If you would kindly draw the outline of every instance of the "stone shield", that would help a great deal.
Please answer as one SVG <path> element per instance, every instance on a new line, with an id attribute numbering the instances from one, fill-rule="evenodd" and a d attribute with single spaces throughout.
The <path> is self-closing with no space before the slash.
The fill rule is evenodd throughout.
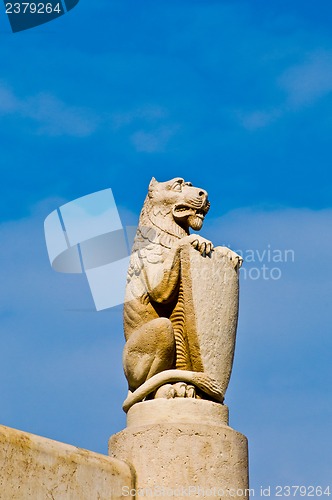
<path id="1" fill-rule="evenodd" d="M 230 378 L 234 355 L 238 315 L 239 291 L 239 280 L 238 271 L 234 261 L 229 258 L 229 249 L 222 247 L 216 247 L 210 256 L 203 256 L 189 245 L 182 250 L 181 261 L 181 275 L 185 324 L 184 332 L 192 370 L 203 372 L 218 382 L 225 394 Z"/>

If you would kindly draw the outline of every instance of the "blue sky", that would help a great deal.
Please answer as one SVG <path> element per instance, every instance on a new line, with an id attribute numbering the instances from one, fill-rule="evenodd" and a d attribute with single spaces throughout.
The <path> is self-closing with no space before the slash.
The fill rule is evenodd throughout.
<path id="1" fill-rule="evenodd" d="M 151 176 L 164 180 L 180 175 L 208 190 L 212 206 L 202 233 L 218 244 L 228 244 L 234 249 L 262 251 L 268 248 L 294 251 L 294 262 L 269 263 L 267 256 L 245 267 L 278 266 L 282 274 L 279 280 L 241 278 L 241 308 L 234 370 L 226 402 L 230 406 L 231 425 L 249 437 L 252 484 L 328 484 L 331 478 L 331 321 L 330 317 L 331 273 L 330 263 L 332 208 L 331 133 L 332 119 L 332 5 L 329 1 L 311 2 L 215 1 L 201 0 L 159 1 L 99 0 L 94 3 L 82 0 L 77 7 L 60 19 L 29 31 L 12 34 L 3 9 L 0 13 L 0 39 L 1 215 L 0 304 L 2 401 L 0 423 L 105 453 L 109 435 L 122 429 L 126 422 L 120 406 L 127 390 L 120 363 L 123 344 L 120 307 L 96 314 L 84 277 L 56 274 L 49 265 L 43 234 L 44 218 L 61 204 L 111 186 L 125 224 L 135 224 Z"/>

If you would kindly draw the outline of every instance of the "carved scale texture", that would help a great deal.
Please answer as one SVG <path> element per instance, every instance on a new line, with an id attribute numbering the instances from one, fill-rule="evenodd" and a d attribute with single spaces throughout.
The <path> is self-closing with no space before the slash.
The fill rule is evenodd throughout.
<path id="1" fill-rule="evenodd" d="M 189 350 L 187 340 L 185 336 L 185 318 L 184 301 L 184 297 L 182 283 L 180 282 L 178 298 L 177 303 L 171 315 L 170 319 L 173 325 L 176 347 L 176 368 L 182 370 L 191 370 L 192 368 L 189 356 Z"/>

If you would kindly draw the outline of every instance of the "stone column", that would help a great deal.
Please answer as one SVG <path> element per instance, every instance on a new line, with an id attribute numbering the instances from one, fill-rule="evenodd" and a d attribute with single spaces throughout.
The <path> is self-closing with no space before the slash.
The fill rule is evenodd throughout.
<path id="1" fill-rule="evenodd" d="M 185 398 L 174 399 L 156 399 L 139 403 L 133 406 L 127 414 L 127 428 L 119 433 L 111 437 L 109 444 L 109 454 L 113 457 L 127 462 L 135 471 L 137 497 L 144 496 L 152 498 L 163 497 L 172 497 L 182 499 L 190 497 L 213 499 L 235 498 L 248 499 L 248 449 L 246 437 L 228 426 L 228 406 L 204 400 Z"/>

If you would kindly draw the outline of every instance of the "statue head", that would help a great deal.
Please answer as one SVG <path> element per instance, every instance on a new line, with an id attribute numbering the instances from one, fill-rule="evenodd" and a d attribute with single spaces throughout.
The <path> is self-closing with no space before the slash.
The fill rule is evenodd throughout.
<path id="1" fill-rule="evenodd" d="M 203 189 L 195 187 L 189 182 L 187 182 L 182 178 L 179 177 L 165 182 L 159 182 L 153 177 L 150 183 L 148 197 L 154 208 L 154 215 L 160 214 L 165 217 L 166 216 L 172 217 L 177 224 L 187 231 L 191 228 L 197 232 L 201 229 L 206 215 L 210 207 L 208 199 L 208 193 Z"/>

